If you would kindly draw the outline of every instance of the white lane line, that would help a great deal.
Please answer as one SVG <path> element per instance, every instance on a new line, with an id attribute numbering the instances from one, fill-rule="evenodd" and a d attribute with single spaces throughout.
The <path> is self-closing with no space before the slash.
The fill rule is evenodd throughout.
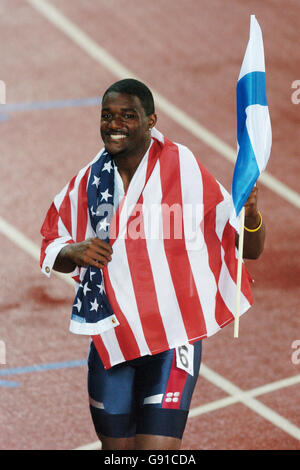
<path id="1" fill-rule="evenodd" d="M 242 390 L 229 381 L 206 366 L 202 364 L 200 374 L 212 383 L 234 397 L 238 398 L 239 401 L 270 422 L 290 435 L 294 438 L 300 441 L 300 429 L 288 420 L 277 413 L 273 410 L 249 395 L 248 393 Z"/>
<path id="2" fill-rule="evenodd" d="M 27 253 L 37 261 L 39 262 L 40 258 L 40 247 L 33 242 L 21 232 L 12 225 L 6 221 L 0 216 L 0 232 L 20 248 Z M 66 274 L 61 273 L 54 271 L 53 272 L 55 275 L 63 280 L 74 288 L 74 282 L 71 277 Z"/>
<path id="3" fill-rule="evenodd" d="M 256 388 L 249 391 L 249 395 L 253 396 L 257 396 L 272 392 L 287 387 L 295 385 L 299 383 L 300 383 L 300 375 L 296 375 L 291 377 L 279 380 Z"/>
<path id="4" fill-rule="evenodd" d="M 55 7 L 45 0 L 27 0 L 30 4 L 83 50 L 92 58 L 112 73 L 117 79 L 128 78 L 128 77 L 140 79 L 130 70 L 124 66 L 64 15 Z M 156 91 L 152 89 L 156 106 L 175 122 L 209 146 L 229 161 L 235 163 L 236 159 L 236 150 L 227 144 L 176 106 L 166 99 Z M 300 194 L 296 192 L 267 172 L 264 172 L 260 177 L 259 181 L 264 185 L 281 197 L 296 207 L 300 209 Z"/>
<path id="5" fill-rule="evenodd" d="M 96 441 L 85 445 L 83 445 L 74 449 L 75 450 L 101 450 L 102 446 L 100 441 Z"/>
<path id="6" fill-rule="evenodd" d="M 13 242 L 15 244 L 21 248 L 22 250 L 26 252 L 36 260 L 40 260 L 40 250 L 38 246 L 18 230 L 13 226 L 6 221 L 0 216 L 0 232 Z"/>
<path id="7" fill-rule="evenodd" d="M 210 402 L 207 403 L 190 409 L 189 413 L 188 418 L 192 418 L 209 412 L 217 410 L 238 402 L 239 398 L 236 396 L 229 396 L 224 398 Z"/>
<path id="8" fill-rule="evenodd" d="M 257 397 L 257 396 L 269 393 L 300 383 L 300 375 L 296 375 L 288 378 L 283 379 L 246 391 L 242 391 L 242 397 L 248 396 L 251 397 Z M 189 417 L 193 417 L 212 411 L 222 408 L 240 401 L 241 394 L 231 395 L 227 397 L 195 407 L 190 409 Z M 207 369 L 204 365 L 204 373 L 200 372 L 200 376 L 201 375 L 209 380 L 207 373 Z"/>
<path id="9" fill-rule="evenodd" d="M 276 391 L 286 387 L 289 387 L 300 383 L 300 375 L 296 375 L 285 379 L 278 380 L 274 382 L 255 388 L 251 390 L 241 391 L 242 393 L 231 395 L 227 397 L 207 403 L 203 405 L 197 406 L 191 409 L 189 413 L 189 418 L 192 418 L 201 414 L 207 413 L 211 411 L 217 410 L 224 407 L 241 401 L 241 397 L 243 398 L 247 396 L 251 397 L 255 397 Z M 209 380 L 208 374 L 209 376 L 208 369 L 204 366 L 205 370 L 203 374 L 199 373 Z"/>

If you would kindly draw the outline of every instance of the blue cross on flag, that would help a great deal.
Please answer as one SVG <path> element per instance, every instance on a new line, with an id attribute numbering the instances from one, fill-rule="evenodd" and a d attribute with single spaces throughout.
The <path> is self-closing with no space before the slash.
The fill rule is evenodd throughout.
<path id="1" fill-rule="evenodd" d="M 264 49 L 261 29 L 254 15 L 250 16 L 250 33 L 249 40 L 237 83 L 237 131 L 238 153 L 233 175 L 232 188 L 232 197 L 233 205 L 230 220 L 233 225 L 238 228 L 237 218 L 260 174 L 266 167 L 270 155 L 272 140 L 271 126 L 266 94 Z"/>

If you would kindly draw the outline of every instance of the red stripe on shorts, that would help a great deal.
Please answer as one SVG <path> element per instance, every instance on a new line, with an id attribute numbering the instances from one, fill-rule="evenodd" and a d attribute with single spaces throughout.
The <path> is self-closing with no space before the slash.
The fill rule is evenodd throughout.
<path id="1" fill-rule="evenodd" d="M 181 369 L 177 368 L 176 363 L 176 349 L 174 349 L 173 355 L 173 359 L 167 386 L 163 401 L 162 408 L 175 409 L 179 409 L 183 391 L 185 386 L 188 373 Z"/>

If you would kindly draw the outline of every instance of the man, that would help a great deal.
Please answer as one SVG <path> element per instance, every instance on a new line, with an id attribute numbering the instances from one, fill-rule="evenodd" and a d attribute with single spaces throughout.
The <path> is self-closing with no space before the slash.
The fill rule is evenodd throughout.
<path id="1" fill-rule="evenodd" d="M 200 365 L 202 338 L 213 334 L 233 319 L 231 307 L 236 266 L 235 246 L 239 238 L 228 222 L 230 197 L 224 189 L 195 158 L 187 148 L 169 141 L 155 129 L 157 118 L 151 91 L 139 81 L 128 79 L 113 84 L 103 95 L 100 129 L 105 149 L 71 181 L 55 199 L 49 210 L 41 231 L 44 237 L 40 263 L 44 273 L 50 275 L 51 269 L 72 274 L 77 286 L 70 328 L 75 333 L 91 335 L 88 382 L 91 415 L 103 449 L 179 449 Z M 245 222 L 244 257 L 256 259 L 264 249 L 265 228 L 257 208 L 257 188 L 254 188 L 245 206 Z M 241 314 L 251 305 L 251 295 L 247 273 L 244 267 L 243 276 Z"/>

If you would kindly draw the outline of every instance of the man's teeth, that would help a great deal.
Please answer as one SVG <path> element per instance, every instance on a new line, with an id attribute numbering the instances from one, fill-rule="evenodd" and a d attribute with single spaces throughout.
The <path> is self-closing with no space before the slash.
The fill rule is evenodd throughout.
<path id="1" fill-rule="evenodd" d="M 118 140 L 126 138 L 126 135 L 118 134 L 112 134 L 111 133 L 110 138 L 114 140 Z"/>

